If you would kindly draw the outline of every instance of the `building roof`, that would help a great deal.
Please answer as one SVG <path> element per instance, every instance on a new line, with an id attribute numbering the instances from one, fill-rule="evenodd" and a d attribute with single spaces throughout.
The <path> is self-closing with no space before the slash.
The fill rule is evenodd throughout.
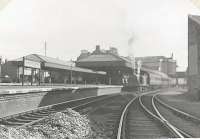
<path id="1" fill-rule="evenodd" d="M 85 58 L 78 60 L 78 62 L 88 62 L 103 61 L 122 61 L 122 59 L 118 56 L 117 56 L 110 54 L 95 54 L 91 55 Z"/>
<path id="2" fill-rule="evenodd" d="M 131 61 L 132 60 L 128 57 L 125 57 L 116 55 L 108 54 L 94 54 L 92 55 L 91 55 L 85 58 L 78 60 L 78 62 L 101 62 L 110 61 L 108 62 L 113 61 L 122 61 L 126 62 L 129 68 L 132 68 Z M 143 71 L 154 74 L 157 74 L 163 77 L 164 78 L 168 78 L 168 75 L 159 71 L 155 70 L 142 66 L 141 69 Z M 152 57 L 152 59 L 155 59 L 164 58 L 164 56 L 155 56 L 157 57 Z"/>
<path id="3" fill-rule="evenodd" d="M 74 62 L 70 61 L 66 61 L 58 59 L 59 58 L 54 58 L 40 55 L 36 54 L 33 55 L 35 55 L 41 59 L 43 60 L 43 62 L 49 63 L 53 63 L 61 65 L 71 66 L 74 65 Z"/>
<path id="4" fill-rule="evenodd" d="M 121 59 L 129 63 L 131 63 L 131 59 L 129 57 L 119 56 Z"/>
<path id="5" fill-rule="evenodd" d="M 37 54 L 31 54 L 24 57 L 24 58 L 28 60 L 39 62 L 43 62 L 44 61 L 40 58 L 35 55 Z M 23 61 L 23 57 L 18 58 L 10 61 Z"/>
<path id="6" fill-rule="evenodd" d="M 71 70 L 79 72 L 92 73 L 97 74 L 106 75 L 106 72 L 100 71 L 96 71 L 84 68 L 77 67 L 76 68 L 74 63 L 70 61 L 66 61 L 55 58 L 44 56 L 36 54 L 32 54 L 25 56 L 25 59 L 39 62 L 43 62 L 45 67 L 48 67 L 60 69 Z M 12 61 L 22 61 L 23 59 L 24 58 L 19 58 L 15 60 Z"/>
<path id="7" fill-rule="evenodd" d="M 63 65 L 58 64 L 60 65 L 52 63 L 45 63 L 45 66 L 48 67 L 60 69 L 69 70 L 70 72 L 70 70 L 78 72 L 82 72 L 87 73 L 97 74 L 106 75 L 106 72 L 100 71 L 96 71 L 84 68 L 76 67 L 74 67 Z"/>
<path id="8" fill-rule="evenodd" d="M 128 68 L 132 68 L 133 67 L 131 63 L 130 59 L 129 59 L 125 57 L 113 54 L 107 53 L 105 54 L 95 54 L 88 56 L 88 57 L 77 60 L 76 63 L 79 66 L 89 68 L 94 66 L 95 67 L 108 67 L 106 66 L 113 67 L 124 66 Z"/>
<path id="9" fill-rule="evenodd" d="M 57 58 L 54 58 L 41 55 L 35 54 L 31 54 L 26 56 L 25 55 L 25 59 L 34 61 L 39 62 L 53 63 L 62 65 L 71 66 L 73 63 L 74 62 L 61 60 Z M 19 58 L 11 61 L 22 61 L 23 59 L 23 57 Z"/>

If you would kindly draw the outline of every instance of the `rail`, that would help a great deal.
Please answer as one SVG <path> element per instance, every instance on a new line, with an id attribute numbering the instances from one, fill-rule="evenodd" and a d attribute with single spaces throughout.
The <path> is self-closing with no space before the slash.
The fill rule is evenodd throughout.
<path id="1" fill-rule="evenodd" d="M 199 122 L 200 122 L 200 118 L 199 118 L 188 113 L 183 111 L 171 106 L 170 105 L 165 103 L 158 98 L 157 96 L 158 94 L 154 97 L 156 101 L 157 101 L 164 106 L 174 111 L 183 115 L 187 117 L 195 120 Z"/>
<path id="2" fill-rule="evenodd" d="M 30 113 L 36 112 L 40 110 L 45 110 L 49 108 L 53 108 L 52 107 L 68 103 L 71 103 L 83 100 L 92 99 L 99 97 L 97 96 L 93 96 L 91 97 L 87 97 L 73 100 L 62 102 L 54 104 L 41 107 L 31 110 L 22 112 L 15 114 L 3 117 L 0 117 L 0 121 L 2 119 L 8 119 L 18 116 L 25 114 Z"/>
<path id="3" fill-rule="evenodd" d="M 143 108 L 147 110 L 145 111 L 148 111 L 148 113 L 150 113 L 153 117 L 162 122 L 159 117 L 158 117 L 152 113 L 141 103 L 141 101 L 140 97 L 143 95 L 149 94 L 156 93 L 161 90 L 156 90 L 154 91 L 149 91 L 141 94 L 137 96 L 127 103 L 125 107 L 122 112 L 120 119 L 119 124 L 117 131 L 117 139 L 121 139 L 121 138 L 125 139 L 126 138 L 124 132 L 124 124 L 126 123 L 124 123 L 126 116 L 128 110 L 130 106 L 135 100 L 139 98 L 140 104 L 140 106 L 141 104 Z"/>
<path id="4" fill-rule="evenodd" d="M 121 139 L 121 136 L 124 136 L 122 137 L 125 138 L 124 135 L 122 135 L 123 121 L 124 121 L 126 112 L 127 112 L 128 108 L 138 97 L 137 96 L 135 97 L 130 101 L 128 102 L 124 109 L 120 118 L 120 120 L 117 133 L 117 139 Z"/>
<path id="5" fill-rule="evenodd" d="M 165 124 L 166 126 L 167 124 L 168 129 L 172 131 L 174 134 L 175 135 L 176 135 L 180 138 L 184 138 L 184 137 L 179 131 L 180 131 L 180 128 L 179 130 L 178 132 L 177 128 L 175 127 L 166 120 L 161 114 L 158 110 L 154 102 L 154 100 L 155 94 L 152 98 L 152 105 L 157 114 Z"/>

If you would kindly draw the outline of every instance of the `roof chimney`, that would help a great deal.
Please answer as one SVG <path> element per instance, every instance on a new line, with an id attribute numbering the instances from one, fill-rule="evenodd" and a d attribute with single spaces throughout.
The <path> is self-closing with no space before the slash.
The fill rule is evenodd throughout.
<path id="1" fill-rule="evenodd" d="M 96 45 L 96 48 L 93 52 L 93 54 L 101 54 L 100 45 Z"/>
<path id="2" fill-rule="evenodd" d="M 100 51 L 100 45 L 96 45 L 96 51 Z"/>

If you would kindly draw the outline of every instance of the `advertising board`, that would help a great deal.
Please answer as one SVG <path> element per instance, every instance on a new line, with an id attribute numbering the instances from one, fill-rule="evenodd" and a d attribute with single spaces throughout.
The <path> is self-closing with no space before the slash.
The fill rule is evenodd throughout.
<path id="1" fill-rule="evenodd" d="M 41 66 L 40 62 L 33 61 L 25 59 L 24 62 L 24 66 L 27 67 L 35 68 L 40 69 L 41 67 Z"/>

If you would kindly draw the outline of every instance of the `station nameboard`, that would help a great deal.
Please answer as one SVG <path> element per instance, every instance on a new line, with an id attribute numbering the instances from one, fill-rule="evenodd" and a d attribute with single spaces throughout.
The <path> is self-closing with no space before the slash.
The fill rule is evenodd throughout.
<path id="1" fill-rule="evenodd" d="M 24 66 L 27 67 L 35 68 L 40 69 L 41 67 L 41 66 L 40 62 L 33 61 L 25 59 L 24 62 Z"/>

